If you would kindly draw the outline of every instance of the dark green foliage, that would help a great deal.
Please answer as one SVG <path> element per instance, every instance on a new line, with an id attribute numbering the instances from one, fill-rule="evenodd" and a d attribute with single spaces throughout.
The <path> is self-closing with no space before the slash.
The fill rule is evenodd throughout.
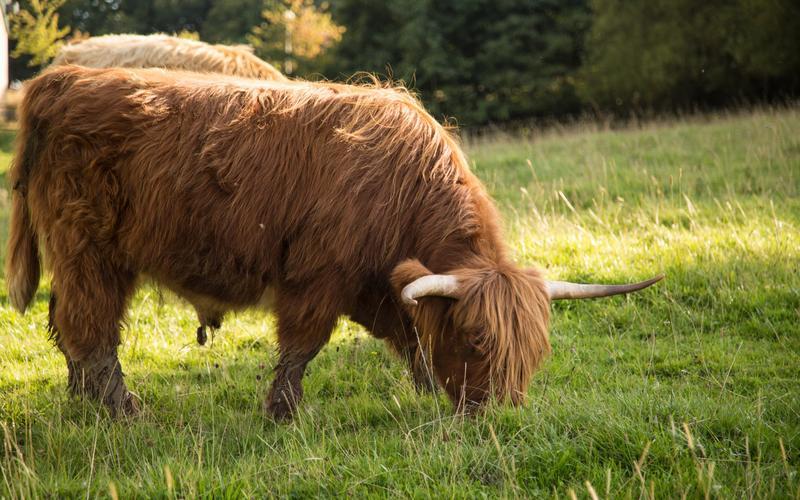
<path id="1" fill-rule="evenodd" d="M 208 13 L 215 2 L 208 0 L 70 0 L 61 11 L 65 13 L 64 22 L 70 23 L 73 28 L 95 35 L 114 33 L 147 33 L 162 32 L 171 33 L 185 30 L 192 31 L 200 31 Z"/>
<path id="2" fill-rule="evenodd" d="M 246 35 L 252 26 L 258 23 L 262 9 L 275 8 L 278 2 L 271 0 L 69 0 L 63 9 L 64 21 L 76 29 L 95 35 L 114 33 L 138 33 L 145 34 L 158 32 L 173 33 L 184 31 L 198 32 L 204 41 L 212 42 L 243 43 Z"/>
<path id="3" fill-rule="evenodd" d="M 593 26 L 587 41 L 587 59 L 581 71 L 580 93 L 585 100 L 598 108 L 640 111 L 644 109 L 667 110 L 684 109 L 697 105 L 719 106 L 741 100 L 773 99 L 798 92 L 800 76 L 800 3 L 793 0 L 713 0 L 702 2 L 691 0 L 594 0 Z"/>
<path id="4" fill-rule="evenodd" d="M 294 76 L 343 80 L 363 70 L 401 80 L 419 91 L 429 110 L 438 118 L 452 118 L 464 128 L 500 123 L 519 123 L 542 118 L 565 118 L 588 112 L 620 114 L 683 111 L 759 102 L 775 102 L 800 96 L 800 2 L 794 0 L 486 0 L 330 0 L 330 9 L 337 23 L 347 28 L 340 43 L 312 60 L 296 59 Z M 272 36 L 282 37 L 280 28 L 271 27 L 260 13 L 286 8 L 280 0 L 70 0 L 59 10 L 61 25 L 93 35 L 112 33 L 196 32 L 208 42 L 243 43 L 256 25 Z M 24 79 L 34 74 L 24 59 L 11 61 L 12 79 Z M 284 58 L 280 42 L 270 52 L 259 48 L 259 54 L 280 65 Z"/>
<path id="5" fill-rule="evenodd" d="M 226 0 L 212 2 L 212 6 L 209 11 L 200 31 L 201 39 L 210 42 L 227 42 L 246 43 L 245 37 L 252 27 L 260 22 L 262 9 L 273 8 L 278 4 L 278 0 Z"/>
<path id="6" fill-rule="evenodd" d="M 361 0 L 340 0 L 333 4 L 335 20 L 349 29 L 331 58 L 327 73 L 331 76 L 351 74 L 356 71 L 368 71 L 386 74 L 409 82 L 420 91 L 430 110 L 438 116 L 454 116 L 460 124 L 470 126 L 548 115 L 562 115 L 576 112 L 580 106 L 571 76 L 579 67 L 583 36 L 589 21 L 588 10 L 582 0 L 560 2 L 553 0 L 522 1 L 516 0 L 421 1 L 407 0 L 383 4 Z"/>

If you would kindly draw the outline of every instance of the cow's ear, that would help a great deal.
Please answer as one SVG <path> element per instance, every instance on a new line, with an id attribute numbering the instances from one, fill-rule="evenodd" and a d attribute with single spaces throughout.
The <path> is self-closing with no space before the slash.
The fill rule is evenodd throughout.
<path id="1" fill-rule="evenodd" d="M 408 284 L 424 276 L 430 275 L 433 273 L 417 259 L 408 259 L 399 263 L 394 269 L 391 276 L 391 283 L 396 297 L 399 299 L 402 291 Z"/>
<path id="2" fill-rule="evenodd" d="M 453 300 L 434 297 L 430 299 L 421 300 L 415 305 L 410 305 L 403 299 L 402 294 L 405 287 L 419 279 L 434 274 L 417 259 L 409 259 L 399 263 L 394 269 L 391 276 L 391 282 L 396 303 L 402 307 L 411 318 L 415 326 L 419 327 L 418 334 L 424 337 L 432 332 L 444 332 L 446 328 L 446 312 Z"/>

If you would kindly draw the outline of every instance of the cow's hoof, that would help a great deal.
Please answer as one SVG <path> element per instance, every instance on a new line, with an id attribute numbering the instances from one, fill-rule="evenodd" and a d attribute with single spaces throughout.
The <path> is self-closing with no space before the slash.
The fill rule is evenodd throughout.
<path id="1" fill-rule="evenodd" d="M 286 422 L 291 421 L 294 413 L 294 408 L 285 401 L 271 401 L 267 403 L 265 410 L 267 414 L 276 422 Z"/>
<path id="2" fill-rule="evenodd" d="M 433 394 L 437 392 L 438 388 L 437 384 L 431 377 L 423 375 L 414 375 L 413 380 L 416 391 L 423 394 Z"/>
<path id="3" fill-rule="evenodd" d="M 468 418 L 471 417 L 476 417 L 484 413 L 486 408 L 486 404 L 481 402 L 469 401 L 462 401 L 459 403 L 454 404 L 455 410 L 455 415 Z"/>
<path id="4" fill-rule="evenodd" d="M 133 418 L 139 416 L 141 413 L 140 402 L 140 398 L 132 392 L 127 391 L 121 398 L 119 404 L 110 407 L 113 418 Z"/>
<path id="5" fill-rule="evenodd" d="M 290 403 L 288 399 L 282 395 L 276 395 L 270 394 L 265 404 L 265 411 L 275 422 L 286 422 L 291 420 L 296 410 L 296 405 Z"/>

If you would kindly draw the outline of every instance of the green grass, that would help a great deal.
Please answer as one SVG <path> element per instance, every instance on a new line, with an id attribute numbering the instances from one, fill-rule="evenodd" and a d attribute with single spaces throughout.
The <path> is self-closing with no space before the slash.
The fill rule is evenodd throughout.
<path id="1" fill-rule="evenodd" d="M 333 340 L 310 366 L 301 412 L 292 424 L 277 425 L 262 416 L 261 405 L 275 360 L 274 317 L 254 313 L 232 315 L 208 347 L 195 345 L 193 312 L 177 298 L 148 287 L 140 290 L 130 310 L 121 357 L 130 385 L 144 399 L 144 416 L 129 423 L 109 420 L 98 406 L 67 397 L 65 360 L 46 339 L 47 286 L 44 282 L 32 310 L 24 317 L 9 308 L 4 285 L 0 302 L 0 497 L 59 496 L 287 496 L 350 495 L 444 497 L 590 495 L 589 487 L 601 497 L 800 497 L 800 110 L 794 109 L 655 124 L 624 131 L 578 129 L 472 142 L 466 146 L 477 171 L 505 213 L 506 237 L 520 263 L 541 265 L 554 279 L 626 281 L 664 272 L 668 280 L 634 297 L 554 304 L 552 332 L 553 355 L 532 381 L 528 401 L 522 408 L 494 407 L 474 418 L 457 417 L 443 395 L 416 395 L 402 364 L 362 330 L 343 320 Z M 5 239 L 9 201 L 6 192 L 0 192 L 0 235 Z M 0 138 L 3 166 L 8 161 L 9 132 Z"/>

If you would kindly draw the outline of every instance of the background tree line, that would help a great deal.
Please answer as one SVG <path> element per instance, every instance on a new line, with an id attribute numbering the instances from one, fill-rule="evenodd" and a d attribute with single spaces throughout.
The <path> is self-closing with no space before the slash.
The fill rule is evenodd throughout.
<path id="1" fill-rule="evenodd" d="M 332 0 L 324 2 L 311 0 L 57 0 L 58 29 L 70 28 L 73 34 L 190 32 L 212 43 L 250 43 L 260 56 L 299 77 L 342 80 L 362 70 L 400 79 L 419 91 L 428 108 L 439 117 L 455 117 L 460 125 L 469 127 L 546 118 L 563 118 L 587 112 L 619 114 L 665 112 L 795 98 L 800 92 L 800 3 L 796 0 L 462 0 Z M 12 60 L 12 78 L 22 79 L 38 69 L 27 66 L 31 59 L 25 56 Z M 24 7 L 42 0 L 23 0 Z M 287 55 L 286 36 L 292 41 Z"/>

